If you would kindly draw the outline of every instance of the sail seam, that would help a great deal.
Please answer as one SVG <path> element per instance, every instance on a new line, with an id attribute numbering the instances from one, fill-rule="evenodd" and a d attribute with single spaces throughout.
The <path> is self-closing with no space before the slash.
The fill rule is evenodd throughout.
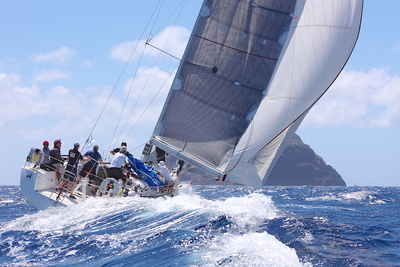
<path id="1" fill-rule="evenodd" d="M 335 28 L 341 29 L 356 30 L 359 28 L 350 27 L 338 26 L 331 25 L 315 24 L 310 25 L 312 24 L 309 25 L 297 26 L 295 27 L 297 28 L 301 28 L 318 27 Z"/>
<path id="2" fill-rule="evenodd" d="M 249 4 L 253 7 L 257 7 L 271 12 L 275 12 L 276 13 L 290 16 L 292 14 L 285 12 L 269 8 L 259 5 L 255 3 L 254 3 Z"/>
<path id="3" fill-rule="evenodd" d="M 279 60 L 277 59 L 255 54 L 246 52 L 247 51 L 242 50 L 229 46 L 216 42 L 206 38 L 202 37 L 198 35 L 194 35 L 194 36 L 204 40 L 221 46 L 224 47 L 237 51 L 240 53 L 243 53 L 252 56 L 258 57 L 275 61 Z"/>
<path id="4" fill-rule="evenodd" d="M 279 97 L 272 97 L 267 99 L 266 97 L 263 101 L 270 100 L 286 99 L 293 100 L 306 101 L 310 101 L 310 99 L 304 98 L 293 97 L 287 96 L 281 96 Z"/>

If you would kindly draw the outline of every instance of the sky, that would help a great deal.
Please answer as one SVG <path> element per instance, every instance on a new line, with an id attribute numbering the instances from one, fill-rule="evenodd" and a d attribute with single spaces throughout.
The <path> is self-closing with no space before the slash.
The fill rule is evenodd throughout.
<path id="1" fill-rule="evenodd" d="M 42 147 L 43 141 L 62 140 L 62 153 L 66 154 L 75 142 L 79 142 L 82 149 L 90 134 L 94 139 L 105 159 L 109 158 L 109 151 L 125 140 L 128 144 L 128 148 L 134 156 L 140 157 L 143 146 L 150 137 L 166 96 L 179 61 L 149 46 L 143 46 L 146 40 L 175 57 L 181 58 L 203 0 L 165 0 L 160 11 L 154 11 L 160 0 L 140 1 L 136 0 L 42 1 L 12 1 L 0 0 L 0 150 L 4 152 L 0 158 L 0 185 L 19 185 L 20 170 L 31 147 Z M 400 145 L 397 141 L 400 134 L 400 35 L 396 31 L 399 23 L 400 0 L 365 0 L 361 32 L 353 54 L 336 82 L 309 113 L 296 133 L 327 163 L 334 167 L 349 186 L 400 186 Z"/>

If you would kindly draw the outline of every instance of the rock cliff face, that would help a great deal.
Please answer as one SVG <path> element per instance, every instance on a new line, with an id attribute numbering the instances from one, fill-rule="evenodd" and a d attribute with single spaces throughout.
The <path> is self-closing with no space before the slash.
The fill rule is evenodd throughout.
<path id="1" fill-rule="evenodd" d="M 331 166 L 326 164 L 324 160 L 313 151 L 308 145 L 304 144 L 298 135 L 295 135 L 275 165 L 267 181 L 267 185 L 294 186 L 300 186 L 304 185 L 313 186 L 346 186 L 345 182 L 335 169 Z"/>

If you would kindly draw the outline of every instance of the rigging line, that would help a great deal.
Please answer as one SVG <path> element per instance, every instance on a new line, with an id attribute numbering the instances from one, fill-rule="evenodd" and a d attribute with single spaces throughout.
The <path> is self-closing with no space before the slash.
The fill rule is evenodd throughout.
<path id="1" fill-rule="evenodd" d="M 150 42 L 154 36 L 164 28 L 166 23 L 178 9 L 182 4 L 183 4 L 183 5 L 180 12 L 179 13 L 178 17 L 179 17 L 182 11 L 184 5 L 186 4 L 187 0 L 182 0 L 180 4 L 176 7 L 174 11 L 172 12 L 171 13 L 160 26 L 157 31 L 153 34 L 150 33 L 149 35 L 152 35 L 151 39 L 150 36 L 147 41 L 148 42 Z M 160 7 L 160 9 L 159 12 L 161 9 Z"/>
<path id="2" fill-rule="evenodd" d="M 202 176 L 197 178 L 191 179 L 185 183 L 180 183 L 183 184 L 194 184 L 204 182 L 211 181 L 209 180 L 215 181 L 215 178 L 213 176 L 209 175 L 204 175 Z"/>
<path id="3" fill-rule="evenodd" d="M 122 75 L 125 71 L 135 52 L 139 44 L 139 42 L 137 42 L 135 47 L 129 57 L 121 73 L 119 78 L 112 91 L 103 109 L 101 114 L 103 113 L 111 97 L 115 90 L 117 85 L 121 79 Z M 153 18 L 159 4 L 160 4 L 161 0 L 160 0 L 154 9 L 153 12 L 150 17 L 139 38 L 140 41 L 143 38 L 144 34 L 149 26 L 150 23 L 152 19 Z M 115 136 L 115 134 L 117 130 L 124 108 L 123 108 L 121 112 L 120 117 L 116 126 L 114 132 L 110 141 L 109 148 L 110 149 L 112 144 L 111 143 Z M 130 88 L 127 96 L 125 100 L 124 107 L 128 98 L 131 88 Z M 114 147 L 117 144 L 118 140 L 115 140 Z M 137 72 L 137 71 L 139 67 L 136 68 L 135 77 Z M 91 133 L 93 132 L 94 128 L 93 126 L 93 129 Z M 100 115 L 98 120 L 97 121 L 99 120 L 101 115 Z"/>
<path id="4" fill-rule="evenodd" d="M 143 146 L 147 144 L 145 143 L 143 143 L 127 151 L 130 152 L 132 155 L 131 151 L 135 151 L 136 150 L 145 147 Z M 159 157 L 155 159 L 157 159 L 157 160 L 161 158 L 162 157 Z"/>
<path id="5" fill-rule="evenodd" d="M 135 151 L 135 150 L 143 147 L 146 143 L 143 143 L 130 150 L 128 150 L 128 152 Z"/>
<path id="6" fill-rule="evenodd" d="M 161 90 L 165 85 L 169 78 L 171 77 L 172 73 L 171 73 L 165 80 L 163 84 L 162 84 L 157 92 L 145 109 L 139 118 L 132 127 L 131 129 L 126 136 L 125 139 L 129 136 L 132 131 L 136 126 L 141 118 L 142 118 L 144 114 L 152 104 L 157 96 L 158 96 Z M 145 84 L 143 87 L 142 91 L 141 91 L 139 96 L 136 101 L 134 106 L 131 111 L 130 115 L 129 115 L 123 128 L 119 136 L 120 137 L 125 129 L 129 121 L 129 119 L 134 111 L 143 93 L 143 92 L 147 85 L 149 81 L 154 69 L 152 69 L 150 74 L 149 74 Z M 159 60 L 161 56 L 160 54 L 155 63 L 157 63 Z M 145 47 L 144 47 L 141 58 L 141 60 L 144 54 Z M 132 83 L 133 85 L 133 81 L 132 79 Z"/>
<path id="7" fill-rule="evenodd" d="M 129 132 L 127 133 L 126 138 L 127 138 L 136 126 L 147 111 L 153 103 L 154 102 L 156 98 L 164 87 L 167 82 L 172 75 L 172 73 L 170 73 L 166 79 L 165 79 L 163 84 L 161 85 L 156 93 L 145 109 L 143 111 L 137 120 L 134 124 Z M 148 80 L 146 83 L 147 84 Z"/>
<path id="8" fill-rule="evenodd" d="M 140 93 L 138 98 L 136 100 L 135 104 L 132 109 L 130 114 L 127 119 L 124 126 L 119 135 L 118 140 L 122 135 L 122 134 L 126 127 L 129 121 L 129 119 L 136 108 L 137 105 L 142 96 L 143 92 L 147 85 L 154 70 L 155 69 L 152 69 L 150 74 L 149 74 L 145 84 L 142 89 Z M 184 5 L 183 5 L 181 10 L 174 24 L 174 26 L 171 30 L 169 35 L 164 44 L 164 48 L 169 39 L 175 26 L 177 22 L 177 20 L 182 12 Z M 131 131 L 129 133 L 126 137 L 125 140 L 129 135 L 130 133 L 137 124 L 139 122 L 136 122 L 132 127 Z M 144 46 L 142 53 L 140 61 L 142 60 L 144 54 L 145 48 Z M 160 57 L 160 54 L 155 63 L 156 65 L 160 58 Z M 134 77 L 136 77 L 138 69 L 138 66 L 137 68 Z M 133 81 L 132 79 L 131 88 L 133 85 L 134 79 Z M 142 119 L 142 116 L 140 116 L 139 121 L 141 117 Z M 117 142 L 116 140 L 115 144 L 115 146 Z M 148 108 L 147 106 L 146 111 Z M 160 0 L 159 4 L 161 2 Z M 161 90 L 160 88 L 159 92 Z M 151 104 L 153 102 L 152 100 Z"/>
<path id="9" fill-rule="evenodd" d="M 88 137 L 90 137 L 92 134 L 97 125 L 105 110 L 105 109 L 109 102 L 115 90 L 121 79 L 123 74 L 127 68 L 128 65 L 134 53 L 134 51 L 133 50 L 128 60 L 123 68 L 121 73 L 118 78 L 109 96 L 99 115 L 95 123 L 90 132 Z M 150 17 L 150 18 L 141 34 L 140 38 L 141 40 L 154 14 L 154 10 L 152 14 Z"/>
<path id="10" fill-rule="evenodd" d="M 180 61 L 182 59 L 180 59 L 165 51 L 160 49 L 161 48 L 157 48 L 157 47 L 152 45 L 148 42 L 146 42 L 146 45 L 148 45 L 166 54 Z"/>
<path id="11" fill-rule="evenodd" d="M 171 77 L 172 73 L 165 79 L 165 80 L 163 84 L 162 84 L 153 98 L 147 106 L 126 136 L 127 138 L 129 135 L 133 130 L 154 101 L 156 97 L 157 97 L 164 86 L 170 77 Z M 177 23 L 177 21 L 181 14 L 183 10 L 185 5 L 182 5 L 182 7 L 177 17 L 169 34 L 165 42 L 164 43 L 163 48 L 165 47 L 172 34 L 172 32 L 175 27 Z M 142 94 L 147 85 L 154 70 L 154 68 L 153 68 L 150 73 L 142 90 L 140 93 L 139 98 L 137 99 L 137 103 L 141 97 Z M 161 53 L 160 53 L 155 63 L 156 63 L 160 60 L 161 56 Z M 133 113 L 133 109 L 131 113 L 132 114 Z"/>
<path id="12" fill-rule="evenodd" d="M 125 129 L 129 121 L 129 119 L 132 115 L 132 114 L 136 107 L 143 93 L 143 92 L 147 85 L 149 81 L 154 69 L 152 69 L 151 73 L 150 73 L 146 82 L 139 96 L 136 101 L 134 106 L 131 111 L 130 115 L 129 115 L 123 128 L 119 136 L 120 137 Z M 127 135 L 125 139 L 127 138 L 133 129 L 137 124 L 139 122 L 136 122 L 132 127 L 132 128 Z M 171 35 L 173 28 L 172 28 L 170 33 L 164 45 L 165 47 L 167 40 L 168 42 L 169 38 Z M 141 59 L 143 58 L 145 48 L 144 46 Z M 159 61 L 160 55 L 159 56 L 156 61 L 155 64 Z M 156 95 L 157 96 L 164 84 L 163 84 L 161 88 L 159 90 Z M 150 105 L 153 103 L 154 97 L 153 99 L 149 105 Z M 176 24 L 176 20 L 175 22 L 174 26 Z M 149 106 L 145 109 L 147 110 Z M 141 115 L 139 119 L 142 117 Z M 145 43 L 148 44 L 148 42 Z M 180 15 L 181 11 L 179 14 Z"/>
<path id="13" fill-rule="evenodd" d="M 131 111 L 130 115 L 129 115 L 123 128 L 121 131 L 120 136 L 122 136 L 122 134 L 126 127 L 129 121 L 129 119 L 132 115 L 143 93 L 143 92 L 147 85 L 149 81 L 154 69 L 152 69 L 139 95 L 140 96 L 136 98 L 136 101 Z M 140 119 L 141 119 L 144 113 L 149 107 L 152 104 L 153 100 L 152 100 L 145 110 L 141 115 L 139 118 L 132 127 L 130 131 L 128 133 L 125 138 L 126 139 L 135 127 Z M 160 88 L 153 99 L 157 96 L 165 84 L 165 81 L 164 83 Z M 155 62 L 157 63 L 160 57 L 160 55 Z M 143 50 L 142 57 L 144 53 L 144 51 Z M 145 47 L 144 48 L 145 50 Z"/>
<path id="14" fill-rule="evenodd" d="M 126 104 L 128 100 L 130 93 L 133 87 L 133 83 L 135 79 L 134 79 L 137 75 L 138 70 L 143 58 L 145 48 L 144 46 L 141 55 L 131 82 L 127 96 L 126 96 L 123 108 L 121 111 L 119 119 L 114 131 L 113 136 L 111 140 L 114 138 L 116 132 L 120 121 L 122 117 L 123 112 L 125 109 Z M 127 124 L 128 119 L 129 121 L 129 116 L 128 118 L 120 133 L 118 137 L 115 141 L 114 146 L 118 145 L 117 144 L 117 140 L 121 137 L 122 133 L 124 130 Z M 135 51 L 138 46 L 139 42 L 138 42 L 132 53 Z M 133 109 L 136 107 L 138 100 L 137 100 L 133 108 Z M 133 111 L 134 110 L 132 110 L 131 115 Z M 111 149 L 111 148 L 112 147 L 108 148 Z"/>
<path id="15" fill-rule="evenodd" d="M 250 141 L 251 141 L 254 130 L 254 121 L 252 120 L 249 126 L 250 130 L 249 136 L 246 143 L 245 147 L 242 152 L 237 161 L 226 173 L 228 173 L 234 170 L 237 165 L 241 164 L 240 161 L 244 155 L 247 150 L 248 146 L 249 148 Z"/>
<path id="16" fill-rule="evenodd" d="M 227 182 L 223 181 L 219 181 L 222 183 L 227 184 L 235 184 L 242 180 L 246 178 L 249 172 L 249 168 L 247 166 L 246 171 L 246 173 L 240 178 L 235 181 Z"/>
<path id="17" fill-rule="evenodd" d="M 162 7 L 164 3 L 164 0 L 159 0 L 158 5 L 157 3 L 157 7 L 160 6 L 158 9 L 157 15 L 156 15 L 149 33 L 149 36 L 151 35 L 152 35 L 153 30 L 155 26 L 155 24 L 158 18 L 161 11 Z M 149 40 L 149 37 L 148 38 L 147 40 Z M 154 38 L 154 35 L 153 36 Z"/>
<path id="18" fill-rule="evenodd" d="M 117 146 L 117 141 L 122 135 L 123 131 L 124 131 L 126 126 L 128 122 L 130 117 L 132 114 L 134 110 L 137 105 L 139 99 L 137 99 L 122 129 L 121 130 L 120 134 L 119 134 L 117 139 L 115 141 L 114 146 Z M 143 52 L 142 50 L 141 56 L 137 65 L 137 67 L 135 71 L 135 73 L 132 79 L 129 91 L 130 92 L 133 87 L 134 79 L 135 81 L 134 77 L 138 76 L 137 75 L 138 70 L 143 58 L 144 54 L 145 47 L 143 47 Z M 125 104 L 127 102 L 129 95 L 130 94 L 128 94 L 125 100 Z M 115 133 L 117 129 L 115 129 L 113 137 L 114 137 Z"/>

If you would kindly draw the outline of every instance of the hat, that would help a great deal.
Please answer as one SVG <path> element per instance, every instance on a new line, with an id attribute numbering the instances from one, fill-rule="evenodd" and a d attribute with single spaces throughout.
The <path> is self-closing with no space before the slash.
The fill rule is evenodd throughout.
<path id="1" fill-rule="evenodd" d="M 48 147 L 49 143 L 48 141 L 47 141 L 43 141 L 43 145 L 47 145 Z"/>
<path id="2" fill-rule="evenodd" d="M 61 143 L 61 139 L 58 139 L 54 141 L 54 145 L 59 144 L 57 143 Z"/>
<path id="3" fill-rule="evenodd" d="M 76 147 L 80 146 L 80 145 L 77 141 L 75 144 L 74 142 L 74 147 Z"/>
<path id="4" fill-rule="evenodd" d="M 160 161 L 159 164 L 161 166 L 165 166 L 165 162 L 164 161 Z"/>

